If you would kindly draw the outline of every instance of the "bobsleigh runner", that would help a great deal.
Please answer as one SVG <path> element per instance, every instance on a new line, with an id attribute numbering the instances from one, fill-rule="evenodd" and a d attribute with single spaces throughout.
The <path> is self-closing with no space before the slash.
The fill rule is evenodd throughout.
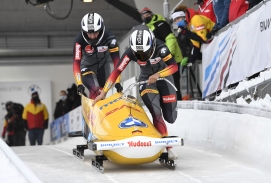
<path id="1" fill-rule="evenodd" d="M 174 161 L 168 159 L 168 153 L 164 152 L 166 147 L 171 146 L 183 146 L 183 139 L 175 136 L 170 136 L 164 137 L 158 132 L 149 119 L 146 113 L 135 97 L 128 95 L 134 86 L 147 83 L 147 80 L 130 85 L 124 93 L 116 93 L 109 97 L 98 102 L 92 107 L 93 100 L 89 99 L 82 95 L 81 103 L 82 102 L 83 127 L 82 131 L 70 132 L 68 136 L 71 137 L 77 137 L 82 136 L 86 139 L 87 143 L 83 145 L 77 145 L 77 147 L 73 149 L 73 154 L 83 160 L 84 160 L 84 150 L 87 149 L 91 150 L 96 154 L 94 159 L 92 159 L 92 165 L 102 172 L 104 171 L 103 162 L 105 159 L 117 164 L 141 164 L 153 162 L 158 159 L 161 164 L 166 166 L 171 169 L 175 169 Z M 163 78 L 159 78 L 164 80 L 169 81 Z M 174 88 L 176 87 L 171 84 Z"/>

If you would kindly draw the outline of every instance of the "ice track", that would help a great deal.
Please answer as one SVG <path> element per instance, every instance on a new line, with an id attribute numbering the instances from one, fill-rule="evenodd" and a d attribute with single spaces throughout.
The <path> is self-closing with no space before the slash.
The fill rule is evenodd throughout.
<path id="1" fill-rule="evenodd" d="M 40 179 L 43 183 L 77 183 L 136 183 L 140 182 L 145 183 L 218 183 L 267 183 L 271 182 L 271 120 L 265 117 L 261 117 L 245 114 L 238 114 L 234 113 L 194 109 L 179 109 L 178 120 L 172 125 L 168 124 L 169 133 L 184 138 L 184 146 L 174 148 L 179 157 L 175 162 L 177 166 L 175 170 L 170 170 L 159 164 L 158 160 L 152 163 L 141 165 L 120 165 L 114 164 L 108 161 L 104 161 L 104 166 L 105 170 L 104 175 L 91 166 L 91 160 L 94 156 L 93 152 L 89 150 L 85 150 L 85 160 L 84 162 L 73 156 L 72 149 L 80 144 L 84 144 L 84 139 L 80 137 L 73 138 L 56 145 L 13 147 L 12 149 L 19 157 Z M 235 111 L 234 106 L 230 110 Z M 240 106 L 236 109 L 240 111 Z M 268 115 L 271 111 L 266 111 Z"/>

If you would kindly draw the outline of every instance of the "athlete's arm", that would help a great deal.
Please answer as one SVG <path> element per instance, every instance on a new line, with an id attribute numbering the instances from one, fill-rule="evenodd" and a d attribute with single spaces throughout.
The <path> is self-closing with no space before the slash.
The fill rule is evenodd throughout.
<path id="1" fill-rule="evenodd" d="M 73 72 L 76 83 L 77 86 L 82 84 L 81 74 L 80 69 L 80 65 L 82 57 L 82 45 L 76 40 L 78 40 L 76 36 L 73 48 Z"/>
<path id="2" fill-rule="evenodd" d="M 126 67 L 131 60 L 130 57 L 132 53 L 131 52 L 129 48 L 128 50 L 126 50 L 117 64 L 116 67 L 110 75 L 105 84 L 103 89 L 100 94 L 94 100 L 92 104 L 93 107 L 99 100 L 105 99 L 106 94 L 112 86 L 121 73 Z"/>
<path id="3" fill-rule="evenodd" d="M 126 50 L 123 54 L 121 58 L 117 64 L 115 68 L 112 73 L 111 73 L 104 86 L 103 90 L 106 94 L 110 89 L 111 87 L 115 82 L 119 76 L 126 67 L 131 60 L 130 57 L 132 53 L 131 52 L 129 48 L 128 50 Z"/>
<path id="4" fill-rule="evenodd" d="M 117 42 L 115 38 L 111 39 L 109 42 L 109 46 L 108 44 L 110 54 L 114 65 L 114 67 L 115 69 L 119 60 L 120 60 L 119 49 Z M 116 83 L 120 83 L 120 76 L 119 76 L 116 81 Z"/>
<path id="5" fill-rule="evenodd" d="M 158 72 L 160 76 L 161 77 L 165 77 L 171 75 L 177 71 L 178 71 L 178 67 L 176 62 L 172 55 L 168 49 L 167 47 L 163 47 L 160 51 L 160 55 L 163 60 L 167 65 L 167 67 L 162 70 Z"/>

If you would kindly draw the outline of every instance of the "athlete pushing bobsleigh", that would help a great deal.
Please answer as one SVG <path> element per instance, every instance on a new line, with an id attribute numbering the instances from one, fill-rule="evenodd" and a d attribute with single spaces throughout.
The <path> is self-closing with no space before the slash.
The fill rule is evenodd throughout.
<path id="1" fill-rule="evenodd" d="M 177 108 L 176 93 L 174 89 L 172 74 L 178 70 L 176 63 L 165 44 L 154 37 L 152 32 L 145 25 L 138 25 L 134 30 L 130 37 L 130 47 L 125 51 L 114 70 L 109 77 L 100 95 L 97 96 L 94 101 L 82 95 L 82 111 L 84 123 L 82 132 L 73 132 L 69 133 L 69 137 L 84 136 L 87 141 L 87 145 L 77 145 L 77 148 L 72 150 L 74 154 L 84 160 L 84 150 L 89 149 L 93 151 L 97 154 L 92 162 L 93 165 L 103 172 L 103 160 L 109 160 L 118 164 L 136 164 L 149 163 L 159 159 L 160 163 L 164 164 L 173 169 L 175 168 L 174 160 L 177 158 L 177 154 L 172 150 L 172 146 L 183 145 L 183 140 L 178 137 L 172 137 L 168 136 L 167 128 L 163 118 L 170 123 L 174 123 L 177 117 Z M 105 95 L 128 64 L 132 60 L 137 62 L 140 65 L 141 71 L 138 83 L 134 83 L 131 87 L 139 85 L 140 94 L 145 104 L 148 108 L 153 118 L 153 125 L 144 110 L 135 98 L 127 94 L 131 89 L 129 86 L 125 93 L 117 93 L 105 99 Z M 163 152 L 167 149 L 166 153 Z"/>

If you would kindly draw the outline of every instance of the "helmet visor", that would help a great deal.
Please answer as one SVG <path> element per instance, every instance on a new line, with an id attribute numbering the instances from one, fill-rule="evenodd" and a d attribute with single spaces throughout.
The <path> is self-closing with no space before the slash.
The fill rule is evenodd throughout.
<path id="1" fill-rule="evenodd" d="M 135 55 L 138 60 L 143 61 L 147 61 L 149 58 L 150 60 L 150 58 L 152 54 L 152 49 L 149 49 L 149 50 L 145 52 L 141 51 L 139 51 L 135 52 Z"/>

